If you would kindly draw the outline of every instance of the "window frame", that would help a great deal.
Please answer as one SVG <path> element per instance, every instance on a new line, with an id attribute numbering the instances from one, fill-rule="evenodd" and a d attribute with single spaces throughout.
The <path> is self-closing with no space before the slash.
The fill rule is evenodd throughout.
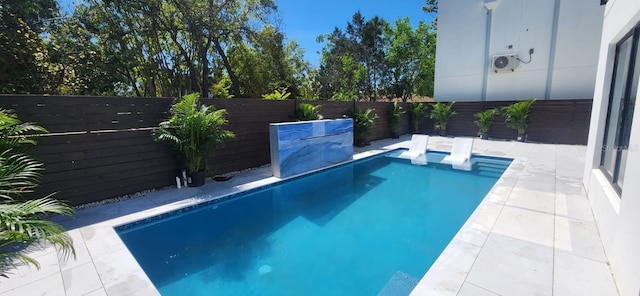
<path id="1" fill-rule="evenodd" d="M 613 73 L 611 81 L 603 139 L 601 143 L 601 155 L 599 167 L 601 171 L 610 183 L 620 198 L 623 190 L 618 184 L 622 155 L 619 145 L 622 139 L 621 138 L 624 125 L 633 123 L 628 123 L 627 112 L 623 112 L 630 107 L 631 90 L 635 71 L 640 71 L 640 68 L 636 69 L 635 66 L 639 55 L 638 48 L 640 41 L 640 24 L 638 24 L 616 43 Z M 607 147 L 606 143 L 608 135 L 614 100 L 615 85 L 618 79 L 617 75 L 620 47 L 627 41 L 631 38 L 631 43 L 627 73 L 623 73 L 626 77 L 621 78 L 625 80 L 620 109 L 618 110 L 620 118 L 619 120 L 620 124 L 615 131 L 614 147 Z M 604 166 L 605 155 L 609 149 L 615 149 L 617 150 L 614 156 L 614 165 L 613 174 L 610 174 Z"/>

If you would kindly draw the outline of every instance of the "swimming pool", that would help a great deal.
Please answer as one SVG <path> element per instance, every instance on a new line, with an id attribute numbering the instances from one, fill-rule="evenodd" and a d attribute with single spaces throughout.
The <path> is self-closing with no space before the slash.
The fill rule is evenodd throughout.
<path id="1" fill-rule="evenodd" d="M 446 154 L 429 152 L 430 165 L 412 165 L 409 160 L 392 157 L 394 151 L 278 183 L 164 215 L 117 227 L 117 232 L 162 295 L 347 295 L 406 294 L 415 286 L 511 162 L 507 159 L 474 156 L 472 172 L 453 170 L 450 166 L 433 162 Z"/>

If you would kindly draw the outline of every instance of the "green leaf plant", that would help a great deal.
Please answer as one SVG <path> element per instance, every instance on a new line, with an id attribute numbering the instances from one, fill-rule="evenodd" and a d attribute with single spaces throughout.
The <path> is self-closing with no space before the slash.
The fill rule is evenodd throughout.
<path id="1" fill-rule="evenodd" d="M 207 168 L 207 155 L 210 150 L 222 146 L 227 140 L 235 138 L 235 134 L 232 132 L 223 128 L 228 122 L 225 117 L 228 112 L 224 109 L 215 110 L 215 106 L 200 104 L 198 93 L 193 93 L 178 99 L 176 103 L 172 106 L 169 112 L 170 116 L 167 120 L 160 123 L 153 133 L 153 137 L 156 141 L 166 143 L 181 154 L 184 158 L 186 163 L 186 169 L 192 173 L 203 171 Z"/>

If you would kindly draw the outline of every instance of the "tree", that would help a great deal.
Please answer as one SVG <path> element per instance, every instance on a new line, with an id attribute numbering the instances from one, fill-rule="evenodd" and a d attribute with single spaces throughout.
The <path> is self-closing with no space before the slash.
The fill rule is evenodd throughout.
<path id="1" fill-rule="evenodd" d="M 428 13 L 433 13 L 437 14 L 438 12 L 438 0 L 425 0 L 425 6 L 423 6 L 422 10 Z"/>
<path id="2" fill-rule="evenodd" d="M 409 18 L 397 19 L 394 27 L 389 27 L 385 32 L 385 38 L 390 39 L 386 58 L 389 65 L 390 71 L 388 87 L 388 92 L 401 99 L 405 102 L 414 95 L 429 96 L 433 96 L 433 70 L 435 55 L 434 48 L 435 50 L 435 33 L 431 32 L 429 26 L 421 21 L 415 31 L 412 29 Z"/>
<path id="3" fill-rule="evenodd" d="M 17 0 L 3 0 L 0 4 L 0 49 L 0 93 L 44 93 L 47 70 L 46 62 L 48 58 L 48 54 L 44 46 L 44 41 L 41 34 L 47 31 L 48 21 L 58 15 L 59 8 L 54 0 L 35 0 L 31 1 Z"/>
<path id="4" fill-rule="evenodd" d="M 322 53 L 322 58 L 318 74 L 315 79 L 320 97 L 342 100 L 363 99 L 374 101 L 384 97 L 391 98 L 401 98 L 406 101 L 414 95 L 433 96 L 433 82 L 435 62 L 435 47 L 436 35 L 431 26 L 421 21 L 414 31 L 408 18 L 398 19 L 394 25 L 390 25 L 383 19 L 375 17 L 368 21 L 357 11 L 344 31 L 336 27 L 331 34 L 319 36 L 318 42 L 325 43 Z"/>
<path id="5" fill-rule="evenodd" d="M 275 91 L 285 89 L 294 97 L 299 97 L 304 78 L 310 67 L 303 57 L 304 52 L 295 41 L 285 42 L 283 33 L 271 26 L 267 26 L 258 33 L 249 37 L 248 42 L 237 44 L 229 49 L 228 54 L 230 65 L 236 71 L 240 85 L 241 96 L 257 98 Z"/>
<path id="6" fill-rule="evenodd" d="M 241 83 L 229 56 L 229 50 L 242 44 L 257 36 L 264 27 L 268 25 L 276 8 L 272 0 L 245 0 L 241 1 L 219 0 L 145 0 L 135 1 L 113 0 L 95 0 L 78 11 L 78 16 L 95 36 L 103 51 L 118 62 L 118 72 L 127 81 L 132 94 L 140 96 L 179 96 L 196 91 L 206 98 L 212 85 L 223 78 L 212 75 L 223 75 L 231 81 L 230 92 L 236 97 L 241 97 Z"/>
<path id="7" fill-rule="evenodd" d="M 376 16 L 367 22 L 358 10 L 352 17 L 351 21 L 347 23 L 345 32 L 336 27 L 332 34 L 319 37 L 318 42 L 327 42 L 323 50 L 321 63 L 318 76 L 318 80 L 322 86 L 321 95 L 325 97 L 340 98 L 355 96 L 359 98 L 363 97 L 375 101 L 380 95 L 380 87 L 387 69 L 384 59 L 386 40 L 383 36 L 383 32 L 388 25 L 385 20 Z"/>

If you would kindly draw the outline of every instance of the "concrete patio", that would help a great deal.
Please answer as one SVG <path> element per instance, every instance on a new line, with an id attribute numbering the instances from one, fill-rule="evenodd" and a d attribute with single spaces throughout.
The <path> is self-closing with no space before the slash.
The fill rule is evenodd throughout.
<path id="1" fill-rule="evenodd" d="M 607 261 L 590 206 L 581 183 L 586 146 L 536 144 L 475 139 L 473 154 L 514 158 L 514 161 L 414 290 L 412 295 L 618 295 Z M 227 182 L 209 182 L 200 188 L 167 189 L 148 193 L 130 199 L 77 211 L 75 219 L 59 218 L 54 219 L 67 228 L 74 241 L 77 257 L 62 262 L 53 248 L 35 251 L 30 254 L 40 262 L 41 270 L 25 266 L 12 271 L 9 279 L 0 278 L 0 295 L 158 295 L 157 291 L 116 234 L 112 227 L 232 193 L 279 181 L 271 175 L 269 166 L 237 173 Z M 361 149 L 356 149 L 356 159 L 400 147 L 408 147 L 409 136 L 405 135 L 398 140 L 383 140 Z M 450 151 L 453 138 L 430 137 L 429 150 Z"/>

